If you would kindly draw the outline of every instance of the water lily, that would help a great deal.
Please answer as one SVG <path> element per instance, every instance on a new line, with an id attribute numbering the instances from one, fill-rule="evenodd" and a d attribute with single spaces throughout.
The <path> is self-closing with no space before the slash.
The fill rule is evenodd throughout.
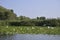
<path id="1" fill-rule="evenodd" d="M 32 29 L 35 29 L 33 26 Z"/>
<path id="2" fill-rule="evenodd" d="M 29 30 L 29 28 L 26 29 Z"/>
<path id="3" fill-rule="evenodd" d="M 54 27 L 51 27 L 51 29 L 54 29 Z"/>
<path id="4" fill-rule="evenodd" d="M 5 27 L 8 28 L 8 26 Z"/>
<path id="5" fill-rule="evenodd" d="M 51 26 L 48 26 L 48 30 L 50 27 Z"/>
<path id="6" fill-rule="evenodd" d="M 12 30 L 15 31 L 15 29 Z"/>
<path id="7" fill-rule="evenodd" d="M 42 29 L 44 28 L 39 28 Z"/>
<path id="8" fill-rule="evenodd" d="M 22 28 L 19 29 L 22 30 Z"/>

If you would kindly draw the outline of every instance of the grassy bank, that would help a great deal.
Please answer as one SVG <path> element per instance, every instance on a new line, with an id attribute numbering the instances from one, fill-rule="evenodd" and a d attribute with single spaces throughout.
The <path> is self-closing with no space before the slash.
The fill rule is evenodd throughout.
<path id="1" fill-rule="evenodd" d="M 31 27 L 27 26 L 19 26 L 21 27 L 15 26 L 17 27 L 11 26 L 0 26 L 0 35 L 3 34 L 13 34 L 17 33 L 22 34 L 60 34 L 60 27 L 40 27 L 34 26 L 36 27 L 32 26 Z"/>

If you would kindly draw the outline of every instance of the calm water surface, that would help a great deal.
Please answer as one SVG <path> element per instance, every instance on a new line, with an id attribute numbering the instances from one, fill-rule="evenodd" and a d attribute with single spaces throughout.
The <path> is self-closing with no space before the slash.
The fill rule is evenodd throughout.
<path id="1" fill-rule="evenodd" d="M 12 35 L 0 36 L 0 40 L 60 40 L 60 35 L 49 35 L 37 34 L 14 34 L 16 35 Z"/>

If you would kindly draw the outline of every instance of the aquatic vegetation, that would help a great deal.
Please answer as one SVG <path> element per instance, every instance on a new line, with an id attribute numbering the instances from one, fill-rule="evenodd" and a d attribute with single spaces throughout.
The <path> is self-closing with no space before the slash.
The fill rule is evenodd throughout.
<path id="1" fill-rule="evenodd" d="M 7 28 L 3 26 L 0 26 L 0 34 L 17 34 L 15 33 L 22 34 L 60 34 L 60 27 L 49 27 L 51 28 L 44 27 L 40 27 L 36 26 L 34 27 L 30 26 L 32 27 L 22 26 L 17 27 L 13 26 L 10 26 Z"/>

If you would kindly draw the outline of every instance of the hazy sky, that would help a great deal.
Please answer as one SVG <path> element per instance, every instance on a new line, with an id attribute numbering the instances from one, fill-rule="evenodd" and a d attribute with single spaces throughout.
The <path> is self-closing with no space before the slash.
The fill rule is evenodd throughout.
<path id="1" fill-rule="evenodd" d="M 60 17 L 60 0 L 0 0 L 0 5 L 6 7 L 4 8 L 13 9 L 15 13 L 19 16 L 20 15 L 26 16 L 32 18 L 36 17 L 39 16 L 37 17 L 44 16 L 50 18 L 54 17 L 52 18 L 59 17 Z"/>

